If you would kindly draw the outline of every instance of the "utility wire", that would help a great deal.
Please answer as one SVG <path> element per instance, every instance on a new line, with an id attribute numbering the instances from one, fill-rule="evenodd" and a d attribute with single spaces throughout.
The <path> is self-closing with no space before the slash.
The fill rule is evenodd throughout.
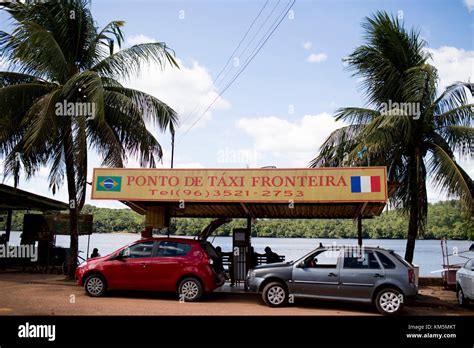
<path id="1" fill-rule="evenodd" d="M 260 32 L 271 17 L 275 11 L 281 1 L 282 0 L 278 0 L 275 4 L 271 11 L 264 20 L 259 27 L 255 33 L 239 55 L 242 59 L 250 46 L 254 41 Z M 230 69 L 225 73 L 223 78 L 219 81 L 216 80 L 217 84 L 216 83 L 216 88 L 219 89 L 220 85 L 228 74 L 229 73 L 230 73 L 232 69 Z M 270 25 L 270 28 L 274 25 L 275 21 L 274 23 Z M 265 33 L 263 37 L 265 37 Z"/>
<path id="2" fill-rule="evenodd" d="M 256 16 L 253 20 L 249 27 L 234 50 L 228 58 L 225 64 L 214 79 L 212 86 L 217 82 L 224 71 L 225 71 L 235 54 L 241 46 L 244 41 L 247 37 L 254 25 L 257 21 L 268 4 L 269 0 L 266 0 L 266 1 Z M 197 112 L 201 105 L 197 102 L 190 113 L 186 115 L 185 120 L 184 118 L 183 122 L 191 118 L 193 114 Z M 224 79 L 227 74 L 226 73 L 222 79 Z M 209 89 L 209 93 L 212 89 L 212 87 Z"/>
<path id="3" fill-rule="evenodd" d="M 261 50 L 269 39 L 280 25 L 288 12 L 292 7 L 297 0 L 292 0 L 289 6 L 283 11 L 283 15 L 280 19 L 276 25 L 258 48 L 254 52 L 252 56 L 248 59 L 240 71 L 238 71 L 231 81 L 228 84 L 213 100 L 205 110 L 201 113 L 199 117 L 183 134 L 180 138 L 181 139 L 196 125 L 222 95 L 236 80 L 245 70 L 252 61 Z"/>

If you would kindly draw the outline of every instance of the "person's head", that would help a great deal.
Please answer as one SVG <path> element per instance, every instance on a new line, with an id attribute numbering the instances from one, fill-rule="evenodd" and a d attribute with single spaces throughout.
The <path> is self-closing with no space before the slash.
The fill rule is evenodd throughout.
<path id="1" fill-rule="evenodd" d="M 272 251 L 270 247 L 268 245 L 267 248 L 266 246 L 264 250 L 265 252 L 266 253 L 270 253 Z"/>
<path id="2" fill-rule="evenodd" d="M 98 252 L 98 248 L 94 248 L 93 250 L 93 254 L 97 254 Z"/>
<path id="3" fill-rule="evenodd" d="M 218 246 L 215 248 L 218 253 L 221 253 L 222 251 L 221 247 L 219 246 Z"/>

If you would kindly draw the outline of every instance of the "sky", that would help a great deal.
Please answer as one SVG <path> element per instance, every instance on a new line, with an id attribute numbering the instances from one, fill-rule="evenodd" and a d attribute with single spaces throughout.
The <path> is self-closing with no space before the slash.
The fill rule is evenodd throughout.
<path id="1" fill-rule="evenodd" d="M 248 0 L 158 1 L 92 0 L 90 7 L 98 26 L 102 27 L 112 20 L 125 20 L 125 47 L 144 42 L 163 41 L 175 51 L 181 69 L 145 67 L 140 74 L 123 83 L 129 86 L 150 93 L 175 109 L 180 114 L 180 126 L 177 131 L 175 145 L 175 168 L 256 168 L 267 166 L 282 168 L 307 167 L 310 160 L 317 155 L 319 147 L 332 131 L 342 126 L 332 116 L 338 107 L 367 105 L 358 81 L 342 62 L 363 40 L 362 23 L 366 17 L 382 9 L 402 19 L 406 28 L 415 28 L 428 44 L 427 48 L 432 55 L 431 63 L 438 69 L 440 90 L 454 82 L 474 80 L 474 0 L 358 0 L 297 0 L 278 27 L 250 62 L 249 58 L 291 1 L 287 0 Z M 67 189 L 65 185 L 54 197 L 48 189 L 47 178 L 50 169 L 44 167 L 34 179 L 27 181 L 22 179 L 19 188 L 67 202 Z M 153 129 L 164 150 L 163 162 L 159 167 L 170 168 L 170 136 Z M 89 189 L 87 203 L 103 207 L 124 208 L 121 203 L 109 201 L 91 201 Z M 432 202 L 448 198 L 429 184 L 428 199 Z M 88 182 L 92 176 L 92 168 L 101 166 L 98 154 L 90 153 Z M 459 157 L 460 164 L 474 177 L 474 160 Z M 0 10 L 0 30 L 9 30 L 6 14 Z M 219 95 L 247 62 L 247 67 L 223 93 Z M 126 167 L 138 167 L 137 161 L 130 157 Z M 0 71 L 8 64 L 0 61 Z M 4 183 L 12 184 L 11 178 Z M 252 25 L 260 10 L 260 15 Z"/>

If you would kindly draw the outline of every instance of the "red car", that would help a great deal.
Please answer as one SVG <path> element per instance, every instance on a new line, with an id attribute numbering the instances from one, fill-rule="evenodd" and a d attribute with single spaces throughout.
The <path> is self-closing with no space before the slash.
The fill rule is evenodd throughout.
<path id="1" fill-rule="evenodd" d="M 91 259 L 78 266 L 76 273 L 76 277 L 78 284 L 84 287 L 87 294 L 94 297 L 102 296 L 107 290 L 121 289 L 126 290 L 147 290 L 169 292 L 177 292 L 182 300 L 191 302 L 199 300 L 204 293 L 212 291 L 224 283 L 225 277 L 217 254 L 213 246 L 208 241 L 180 238 L 161 238 L 141 239 L 106 256 Z"/>

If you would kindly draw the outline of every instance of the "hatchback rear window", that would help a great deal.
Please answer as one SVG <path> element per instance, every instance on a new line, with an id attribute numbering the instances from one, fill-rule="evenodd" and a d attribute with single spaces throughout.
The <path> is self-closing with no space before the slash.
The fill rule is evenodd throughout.
<path id="1" fill-rule="evenodd" d="M 219 257 L 213 246 L 208 242 L 202 242 L 201 245 L 204 250 L 205 250 L 209 257 L 210 257 L 213 259 L 218 259 Z"/>
<path id="2" fill-rule="evenodd" d="M 411 265 L 404 259 L 399 255 L 394 252 L 391 252 L 391 255 L 396 256 L 394 257 L 404 265 L 409 268 L 412 268 L 412 265 Z"/>
<path id="3" fill-rule="evenodd" d="M 380 261 L 385 269 L 392 269 L 396 268 L 396 266 L 386 255 L 382 253 L 377 251 L 376 253 Z"/>

